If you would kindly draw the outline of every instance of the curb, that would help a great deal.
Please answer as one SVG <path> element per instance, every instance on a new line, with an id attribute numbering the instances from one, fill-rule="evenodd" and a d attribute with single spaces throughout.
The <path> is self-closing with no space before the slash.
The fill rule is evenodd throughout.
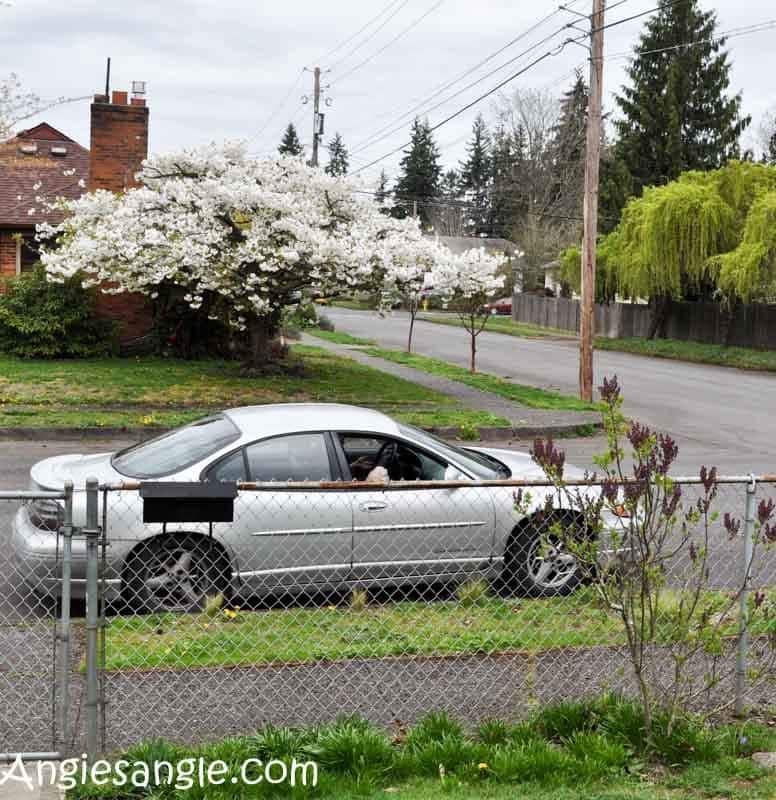
<path id="1" fill-rule="evenodd" d="M 103 427 L 72 428 L 56 427 L 14 427 L 0 428 L 0 441 L 66 441 L 95 440 L 122 437 L 143 440 L 165 433 L 173 429 L 159 426 L 136 427 L 107 426 Z M 501 427 L 493 426 L 476 428 L 480 441 L 502 441 L 506 439 L 522 439 L 540 437 L 567 437 L 579 435 L 589 435 L 589 429 L 601 430 L 601 422 L 540 425 L 511 427 Z M 426 430 L 440 437 L 450 439 L 466 438 L 465 433 L 458 425 L 448 427 L 433 427 Z"/>

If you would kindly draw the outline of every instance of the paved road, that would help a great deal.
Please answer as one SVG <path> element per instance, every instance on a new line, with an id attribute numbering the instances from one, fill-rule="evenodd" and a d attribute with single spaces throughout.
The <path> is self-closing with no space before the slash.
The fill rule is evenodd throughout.
<path id="1" fill-rule="evenodd" d="M 617 375 L 623 388 L 628 414 L 658 429 L 670 432 L 679 442 L 682 468 L 694 471 L 700 463 L 715 464 L 725 472 L 776 472 L 776 375 L 609 352 L 597 352 L 595 358 L 596 382 L 604 376 Z M 577 391 L 577 349 L 574 340 L 531 340 L 486 332 L 478 338 L 478 365 L 481 370 L 523 383 L 573 393 Z M 405 347 L 408 317 L 399 311 L 382 320 L 375 312 L 360 312 L 331 307 L 326 312 L 338 329 L 393 347 Z M 468 356 L 468 334 L 462 329 L 418 321 L 414 335 L 415 351 L 466 366 Z"/>

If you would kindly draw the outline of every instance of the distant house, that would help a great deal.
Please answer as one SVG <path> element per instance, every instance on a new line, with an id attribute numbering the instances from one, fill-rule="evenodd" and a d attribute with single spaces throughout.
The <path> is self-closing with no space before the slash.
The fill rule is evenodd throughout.
<path id="1" fill-rule="evenodd" d="M 57 223 L 62 219 L 61 214 L 50 211 L 39 198 L 61 196 L 71 199 L 79 197 L 88 187 L 90 159 L 89 151 L 61 132 L 44 122 L 0 144 L 0 276 L 13 276 L 28 270 L 38 259 L 34 225 L 43 222 Z"/>
<path id="2" fill-rule="evenodd" d="M 128 99 L 128 92 L 114 91 L 110 99 L 104 95 L 96 95 L 90 109 L 90 149 L 85 148 L 63 133 L 44 122 L 0 144 L 0 290 L 2 279 L 18 275 L 31 268 L 38 258 L 34 227 L 41 222 L 56 224 L 62 220 L 61 213 L 48 207 L 47 203 L 59 196 L 74 200 L 87 190 L 102 189 L 119 192 L 136 185 L 135 176 L 147 156 L 149 111 L 144 98 L 136 94 Z M 121 339 L 128 340 L 145 334 L 150 328 L 151 317 L 147 300 L 137 295 L 102 295 L 98 297 L 98 314 L 121 323 Z"/>

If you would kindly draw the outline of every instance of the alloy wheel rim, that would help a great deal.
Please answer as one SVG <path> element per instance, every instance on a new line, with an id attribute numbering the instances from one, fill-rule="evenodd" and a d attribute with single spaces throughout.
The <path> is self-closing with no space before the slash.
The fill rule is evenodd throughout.
<path id="1" fill-rule="evenodd" d="M 566 551 L 562 543 L 554 540 L 547 542 L 548 548 L 545 554 L 540 554 L 539 550 L 542 543 L 537 539 L 532 543 L 527 556 L 528 574 L 537 586 L 548 589 L 557 589 L 567 584 L 576 574 L 578 567 L 576 559 Z"/>

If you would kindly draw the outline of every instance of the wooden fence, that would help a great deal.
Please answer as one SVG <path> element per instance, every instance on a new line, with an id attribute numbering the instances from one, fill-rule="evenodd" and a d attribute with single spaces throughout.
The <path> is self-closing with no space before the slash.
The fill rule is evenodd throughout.
<path id="1" fill-rule="evenodd" d="M 665 338 L 766 349 L 776 349 L 776 305 L 739 304 L 730 317 L 719 304 L 704 302 L 681 302 L 673 304 L 665 326 Z M 513 320 L 540 326 L 578 332 L 579 322 L 579 301 L 562 298 L 550 298 L 534 295 L 517 293 L 513 299 Z M 621 303 L 595 305 L 595 335 L 611 338 L 647 336 L 652 318 L 652 311 L 647 305 Z M 725 342 L 725 331 L 728 326 L 727 342 Z"/>

